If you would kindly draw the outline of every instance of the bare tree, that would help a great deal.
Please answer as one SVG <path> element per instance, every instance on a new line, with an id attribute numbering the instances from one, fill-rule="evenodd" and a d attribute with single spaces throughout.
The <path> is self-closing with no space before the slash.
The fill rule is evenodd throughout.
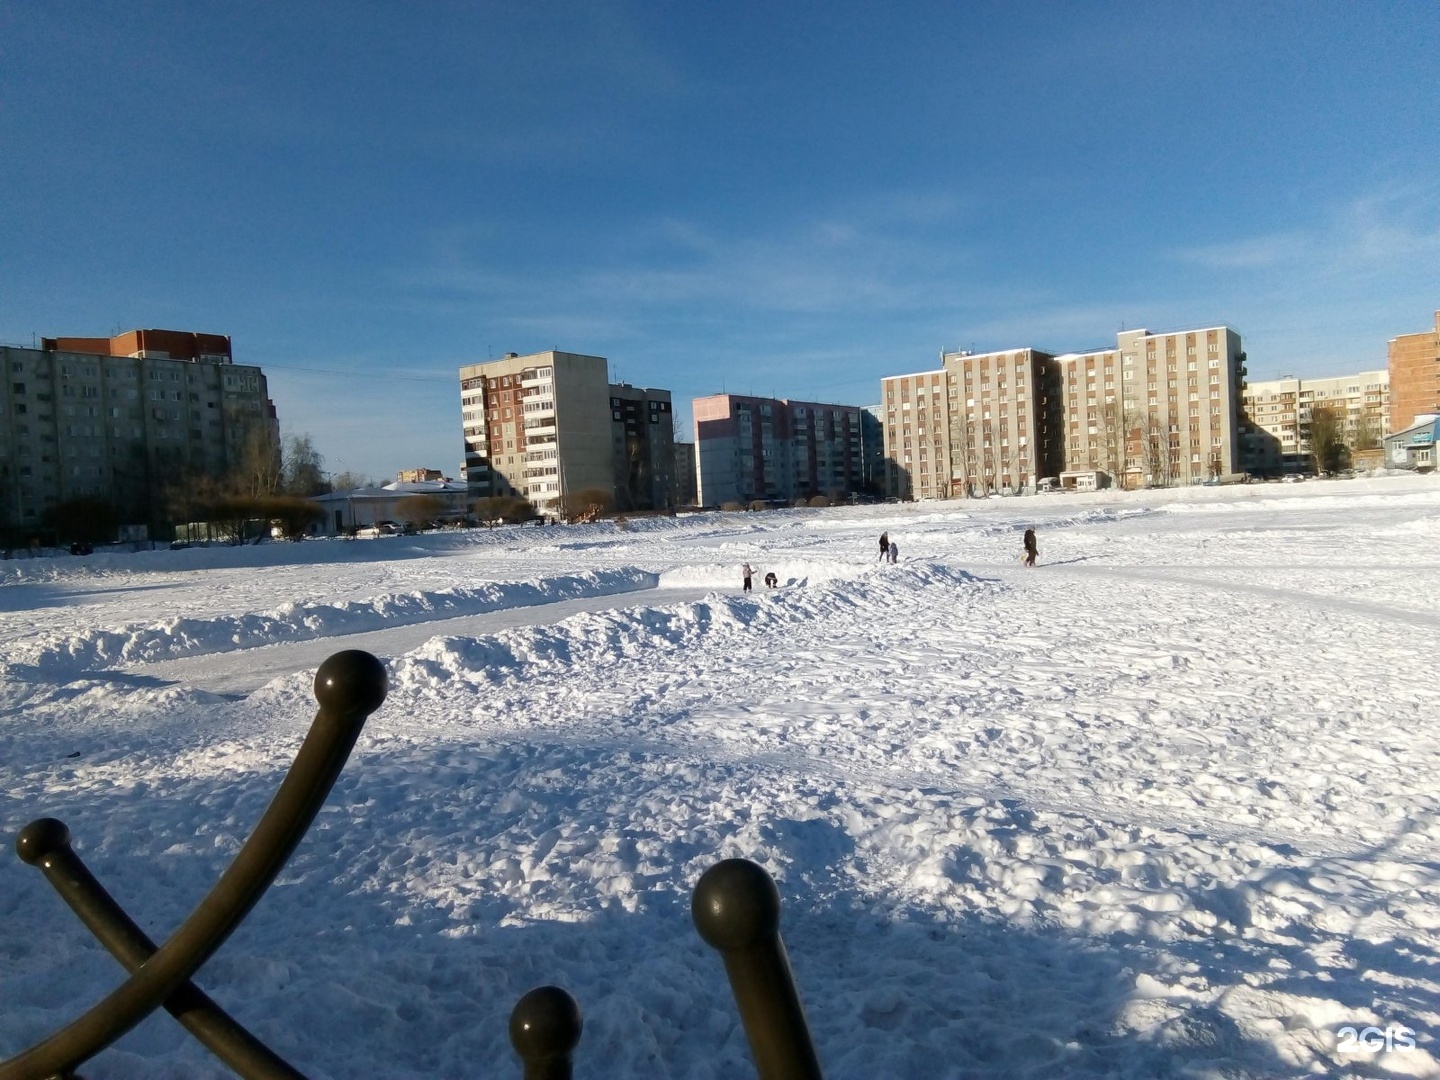
<path id="1" fill-rule="evenodd" d="M 401 499 L 396 506 L 396 513 L 400 520 L 417 528 L 421 528 L 446 514 L 448 506 L 444 500 L 436 496 L 420 494 Z"/>
<path id="2" fill-rule="evenodd" d="M 283 464 L 281 447 L 272 426 L 262 421 L 251 425 L 245 433 L 237 460 L 231 472 L 229 487 L 238 494 L 254 499 L 275 494 L 279 487 L 283 474 Z"/>
<path id="3" fill-rule="evenodd" d="M 282 488 L 287 494 L 306 497 L 324 493 L 328 490 L 323 471 L 324 458 L 314 449 L 309 433 L 290 437 L 284 444 Z"/>
<path id="4" fill-rule="evenodd" d="M 1142 465 L 1148 477 L 1149 485 L 1155 487 L 1169 487 L 1175 479 L 1174 460 L 1171 455 L 1168 427 L 1154 415 L 1146 413 L 1141 426 L 1141 443 Z"/>
<path id="5" fill-rule="evenodd" d="M 1344 424 L 1339 414 L 1335 409 L 1325 406 L 1311 408 L 1307 432 L 1311 453 L 1314 459 L 1317 472 L 1328 473 L 1339 471 L 1344 465 L 1347 450 L 1344 440 Z"/>
<path id="6" fill-rule="evenodd" d="M 330 483 L 331 491 L 352 491 L 359 488 L 379 486 L 379 482 L 374 478 L 366 474 L 347 470 L 332 476 Z"/>
<path id="7" fill-rule="evenodd" d="M 1100 466 L 1117 480 L 1123 472 L 1125 465 L 1126 422 L 1120 403 L 1112 399 L 1099 408 L 1099 441 L 1101 452 Z"/>
<path id="8" fill-rule="evenodd" d="M 1369 450 L 1379 448 L 1383 437 L 1383 425 L 1378 411 L 1371 409 L 1363 412 L 1356 422 L 1349 445 L 1352 450 Z"/>
<path id="9" fill-rule="evenodd" d="M 968 494 L 975 471 L 975 460 L 971 443 L 971 425 L 968 414 L 962 406 L 952 405 L 950 411 L 949 456 L 951 492 L 956 481 L 960 482 L 964 491 Z"/>

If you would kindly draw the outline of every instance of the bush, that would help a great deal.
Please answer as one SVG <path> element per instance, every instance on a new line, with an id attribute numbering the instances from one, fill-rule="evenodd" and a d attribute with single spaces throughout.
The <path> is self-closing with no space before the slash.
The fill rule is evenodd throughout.
<path id="1" fill-rule="evenodd" d="M 590 488 L 565 495 L 558 503 L 558 508 L 569 523 L 586 523 L 597 521 L 614 509 L 614 498 L 612 493 L 600 488 Z"/>
<path id="2" fill-rule="evenodd" d="M 810 499 L 808 505 L 813 508 L 820 508 L 829 507 L 831 503 L 830 499 L 822 495 L 817 495 Z"/>
<path id="3" fill-rule="evenodd" d="M 721 506 L 721 510 L 729 512 L 739 512 L 745 509 L 744 505 L 737 501 L 726 501 Z"/>
<path id="4" fill-rule="evenodd" d="M 471 504 L 471 510 L 478 521 L 492 528 L 498 523 L 522 524 L 538 517 L 538 511 L 527 499 L 514 495 L 482 498 Z"/>
<path id="5" fill-rule="evenodd" d="M 325 511 L 323 507 L 301 496 L 269 496 L 254 501 L 257 515 L 279 524 L 283 534 L 287 539 L 298 540 L 304 537 L 311 526 L 325 520 Z"/>
<path id="6" fill-rule="evenodd" d="M 756 499 L 749 503 L 748 509 L 752 511 L 762 511 L 768 509 L 768 504 L 766 500 L 762 499 Z"/>

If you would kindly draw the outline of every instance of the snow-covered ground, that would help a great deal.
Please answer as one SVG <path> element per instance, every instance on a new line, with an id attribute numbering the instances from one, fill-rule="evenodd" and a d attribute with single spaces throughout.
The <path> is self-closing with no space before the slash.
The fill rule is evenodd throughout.
<path id="1" fill-rule="evenodd" d="M 0 562 L 0 829 L 7 842 L 33 817 L 62 817 L 89 865 L 153 938 L 166 938 L 221 873 L 269 800 L 314 714 L 309 678 L 319 656 L 359 640 L 387 660 L 391 686 L 316 823 L 278 882 L 195 981 L 300 1068 L 316 1078 L 520 1076 L 505 1027 L 517 997 L 544 982 L 568 987 L 586 1013 L 576 1076 L 734 1078 L 754 1074 L 720 963 L 690 924 L 690 888 L 716 860 L 745 855 L 774 873 L 784 899 L 782 928 L 827 1078 L 1440 1076 L 1440 479 L 1388 479 L 700 516 L 606 525 Z M 122 973 L 32 869 L 0 850 L 0 1059 L 45 1036 L 114 988 Z M 229 1075 L 162 1013 L 86 1066 L 90 1080 Z M 1040 567 L 1020 565 L 1020 533 L 1039 531 Z M 902 545 L 898 566 L 875 561 L 882 529 Z M 757 567 L 757 593 L 740 593 L 741 563 Z"/>

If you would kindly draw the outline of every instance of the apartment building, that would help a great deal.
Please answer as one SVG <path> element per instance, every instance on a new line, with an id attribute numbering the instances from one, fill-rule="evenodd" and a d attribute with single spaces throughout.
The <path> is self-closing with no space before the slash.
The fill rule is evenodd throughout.
<path id="1" fill-rule="evenodd" d="M 1195 482 L 1237 470 L 1240 457 L 1238 404 L 1245 370 L 1239 335 L 1224 326 L 1155 334 L 1143 329 L 1120 332 L 1115 348 L 1054 355 L 1030 348 L 984 353 L 943 353 L 941 370 L 882 378 L 888 494 L 899 497 L 938 498 L 1032 488 L 1040 478 L 1104 477 L 1129 487 Z"/>
<path id="2" fill-rule="evenodd" d="M 1120 349 L 1101 349 L 1087 352 L 1061 354 L 1056 357 L 1060 390 L 1062 425 L 1055 433 L 1062 447 L 1061 486 L 1077 486 L 1083 476 L 1103 476 L 1118 484 L 1126 472 L 1127 433 L 1122 381 L 1124 368 Z"/>
<path id="3" fill-rule="evenodd" d="M 240 461 L 247 440 L 257 434 L 279 446 L 279 426 L 264 374 L 258 366 L 234 364 L 229 337 L 180 331 L 136 330 L 110 338 L 45 338 L 40 348 L 0 347 L 5 378 L 0 396 L 0 524 L 24 530 L 39 527 L 51 506 L 79 497 L 97 497 L 114 503 L 125 523 L 159 528 L 165 521 L 164 492 L 173 485 L 203 475 L 221 479 Z"/>
<path id="4" fill-rule="evenodd" d="M 1290 376 L 1246 384 L 1241 404 L 1250 429 L 1244 437 L 1243 464 L 1245 471 L 1261 476 L 1312 472 L 1314 466 L 1309 436 L 1312 409 L 1331 408 L 1343 426 L 1344 441 L 1353 449 L 1377 449 L 1390 430 L 1389 371 L 1381 369 L 1325 378 L 1298 378 Z"/>
<path id="5" fill-rule="evenodd" d="M 676 483 L 671 392 L 667 390 L 638 388 L 622 383 L 610 385 L 613 479 L 617 509 L 627 510 L 672 508 L 676 501 Z"/>
<path id="6" fill-rule="evenodd" d="M 1398 336 L 1388 342 L 1388 368 L 1391 396 L 1390 418 L 1393 429 L 1408 427 L 1421 415 L 1440 413 L 1440 311 L 1436 311 L 1434 331 Z"/>
<path id="7" fill-rule="evenodd" d="M 756 500 L 791 502 L 820 495 L 833 496 L 860 491 L 863 485 L 862 421 L 859 407 L 722 394 L 693 399 L 693 407 L 699 500 L 704 505 L 717 506 L 729 502 L 749 503 Z"/>
<path id="8" fill-rule="evenodd" d="M 942 353 L 940 369 L 881 379 L 887 494 L 899 498 L 946 498 L 1033 487 L 1038 478 L 1058 473 L 1063 461 L 1051 429 L 1056 425 L 1059 402 L 1058 369 L 1055 358 L 1036 349 L 1024 348 L 979 354 L 963 351 Z"/>
<path id="9" fill-rule="evenodd" d="M 669 391 L 639 389 L 608 383 L 608 361 L 603 357 L 548 350 L 523 356 L 511 352 L 501 359 L 462 367 L 459 371 L 466 477 L 470 498 L 518 494 L 543 508 L 553 508 L 563 496 L 589 490 L 608 492 L 624 508 L 655 508 L 672 505 L 673 465 L 669 464 L 673 438 Z"/>
<path id="10" fill-rule="evenodd" d="M 952 409 L 948 396 L 950 384 L 944 368 L 915 373 L 884 377 L 881 381 L 881 403 L 884 413 L 885 492 L 888 496 L 909 499 L 948 498 L 951 492 L 950 461 L 950 417 Z"/>
<path id="11" fill-rule="evenodd" d="M 1120 373 L 1121 405 L 1126 431 L 1125 487 L 1196 483 L 1242 470 L 1240 406 L 1246 367 L 1239 334 L 1225 326 L 1204 328 L 1153 334 L 1143 329 L 1120 332 L 1116 339 L 1121 359 Z"/>
<path id="12" fill-rule="evenodd" d="M 676 506 L 692 507 L 698 505 L 698 486 L 695 447 L 693 442 L 675 441 L 673 445 L 674 451 L 674 470 L 675 480 L 674 497 Z"/>
<path id="13" fill-rule="evenodd" d="M 943 354 L 942 361 L 956 392 L 951 398 L 960 408 L 952 415 L 950 437 L 953 490 L 956 494 L 1032 488 L 1039 477 L 1056 475 L 1064 461 L 1055 433 L 1061 404 L 1058 365 L 1054 356 L 1030 347 L 989 353 L 956 352 Z"/>

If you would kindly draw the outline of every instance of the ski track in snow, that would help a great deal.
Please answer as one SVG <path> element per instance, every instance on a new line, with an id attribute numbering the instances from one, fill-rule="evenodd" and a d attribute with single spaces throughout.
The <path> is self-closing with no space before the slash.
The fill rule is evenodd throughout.
<path id="1" fill-rule="evenodd" d="M 314 1077 L 520 1075 L 505 1033 L 510 1007 L 532 985 L 566 985 L 586 1011 L 576 1075 L 726 1077 L 754 1074 L 720 965 L 689 924 L 689 888 L 724 856 L 753 857 L 776 875 L 785 902 L 782 927 L 827 1077 L 1440 1076 L 1440 739 L 1436 739 L 1440 482 L 1400 479 L 1337 484 L 726 515 L 583 528 L 8 563 L 0 571 L 0 821 L 9 837 L 34 816 L 61 816 L 97 875 L 157 940 L 175 928 L 232 858 L 283 776 L 314 709 L 307 674 L 284 676 L 242 700 L 135 678 L 145 662 L 199 655 L 243 665 L 245 644 L 291 642 L 576 596 L 615 595 L 616 608 L 480 637 L 438 636 L 390 662 L 391 687 L 314 826 L 276 885 L 196 982 Z M 30 867 L 0 858 L 0 1056 L 17 1052 L 103 996 L 120 974 Z M 86 1066 L 88 1077 L 228 1076 L 162 1014 Z M 1416 1050 L 1346 1055 L 1336 1045 L 1343 1025 L 1409 1026 Z M 741 595 L 737 567 L 778 571 L 786 587 Z M 1040 532 L 1041 567 L 1019 567 L 1019 536 L 1028 523 Z M 872 563 L 882 528 L 902 542 L 900 566 Z M 712 590 L 703 599 L 669 604 L 659 586 Z"/>

